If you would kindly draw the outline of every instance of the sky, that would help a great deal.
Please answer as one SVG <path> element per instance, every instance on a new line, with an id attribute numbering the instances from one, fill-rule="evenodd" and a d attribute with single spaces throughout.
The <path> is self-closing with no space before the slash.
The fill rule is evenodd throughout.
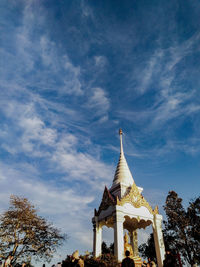
<path id="1" fill-rule="evenodd" d="M 144 189 L 143 194 L 153 207 L 158 204 L 160 212 L 164 217 L 163 206 L 169 190 L 175 190 L 183 200 L 184 205 L 199 195 L 200 183 L 199 175 L 200 163 L 200 34 L 200 2 L 192 0 L 150 0 L 109 0 L 28 0 L 1 0 L 0 7 L 0 213 L 8 207 L 10 194 L 26 197 L 38 208 L 39 213 L 68 235 L 70 239 L 57 251 L 53 264 L 78 248 L 81 254 L 87 250 L 92 251 L 92 236 L 93 232 L 91 220 L 95 208 L 99 206 L 105 185 L 111 187 L 119 155 L 119 127 L 123 130 L 123 140 L 125 156 L 136 184 Z M 112 242 L 109 232 L 103 236 L 106 242 Z"/>

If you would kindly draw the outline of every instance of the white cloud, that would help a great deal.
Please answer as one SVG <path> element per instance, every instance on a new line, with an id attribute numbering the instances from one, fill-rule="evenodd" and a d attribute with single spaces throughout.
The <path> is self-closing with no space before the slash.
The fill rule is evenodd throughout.
<path id="1" fill-rule="evenodd" d="M 109 99 L 106 94 L 104 90 L 102 88 L 98 87 L 91 89 L 91 93 L 88 98 L 88 102 L 87 104 L 88 108 L 94 109 L 95 113 L 97 116 L 101 116 L 107 113 L 110 107 L 110 103 Z"/>
<path id="2" fill-rule="evenodd" d="M 93 144 L 87 141 L 85 145 L 79 141 L 80 136 L 70 133 L 69 134 L 65 128 L 65 133 L 59 132 L 59 124 L 55 127 L 49 120 L 48 125 L 44 120 L 45 116 L 39 115 L 36 107 L 36 103 L 32 102 L 24 105 L 17 102 L 13 101 L 10 108 L 4 111 L 8 118 L 12 118 L 13 127 L 20 132 L 16 139 L 15 132 L 13 132 L 9 142 L 4 135 L 4 142 L 2 142 L 2 147 L 12 154 L 26 153 L 25 155 L 37 158 L 39 157 L 44 159 L 49 165 L 53 164 L 55 169 L 62 174 L 67 174 L 71 180 L 76 179 L 74 180 L 84 181 L 91 186 L 97 188 L 99 185 L 102 189 L 102 185 L 112 176 L 112 168 L 104 163 L 98 158 L 98 154 L 95 156 L 86 151 L 84 153 L 78 151 L 81 146 L 87 147 L 89 151 Z M 97 187 L 96 181 L 100 181 L 100 183 Z M 16 143 L 11 142 L 14 138 Z M 17 106 L 17 113 L 15 111 Z M 92 152 L 95 149 L 91 149 Z"/>
<path id="3" fill-rule="evenodd" d="M 41 181 L 34 171 L 32 174 L 29 167 L 29 172 L 24 170 L 19 170 L 17 166 L 13 168 L 5 164 L 0 164 L 0 169 L 1 177 L 5 178 L 0 180 L 0 185 L 1 189 L 0 196 L 0 212 L 1 212 L 8 207 L 9 198 L 11 194 L 27 197 L 36 207 L 41 215 L 45 217 L 57 227 L 70 236 L 70 244 L 73 249 L 76 246 L 81 242 L 83 247 L 90 249 L 91 245 L 88 240 L 80 238 L 84 232 L 92 233 L 92 228 L 89 216 L 92 216 L 93 212 L 88 205 L 93 201 L 95 196 L 86 192 L 80 192 L 68 187 L 68 185 L 63 184 L 62 187 L 48 181 Z"/>
<path id="4" fill-rule="evenodd" d="M 106 116 L 101 117 L 98 122 L 100 123 L 104 123 L 104 122 L 108 121 L 109 118 L 108 115 L 104 115 Z"/>
<path id="5" fill-rule="evenodd" d="M 40 118 L 32 116 L 34 117 L 22 117 L 20 121 L 19 120 L 19 125 L 22 129 L 23 131 L 23 135 L 21 141 L 22 148 L 23 147 L 31 148 L 31 152 L 33 150 L 33 146 L 32 142 L 36 141 L 40 142 L 45 145 L 51 146 L 55 144 L 55 139 L 56 141 L 57 135 L 56 130 L 45 126 L 44 122 L 40 119 Z"/>
<path id="6" fill-rule="evenodd" d="M 167 71 L 172 71 L 175 66 L 185 57 L 189 54 L 193 52 L 194 52 L 194 46 L 199 44 L 200 34 L 198 33 L 199 34 L 195 34 L 189 39 L 180 44 L 176 44 L 172 45 L 168 50 L 170 51 L 168 51 L 170 55 L 169 59 L 165 67 Z M 199 49 L 198 47 L 197 49 Z"/>
<path id="7" fill-rule="evenodd" d="M 193 137 L 195 136 L 195 132 L 192 133 L 190 137 L 188 135 L 187 139 L 182 140 L 176 139 L 176 133 L 177 127 L 183 123 L 188 117 L 194 128 L 195 124 L 195 119 L 193 122 L 193 118 L 197 116 L 198 112 L 200 109 L 200 105 L 198 101 L 194 101 L 196 93 L 194 90 L 189 91 L 185 91 L 179 92 L 178 90 L 166 88 L 161 90 L 160 95 L 158 92 L 157 96 L 156 101 L 154 101 L 152 106 L 141 111 L 129 111 L 123 110 L 118 113 L 120 117 L 127 120 L 132 121 L 137 125 L 142 127 L 142 132 L 137 136 L 139 137 L 134 136 L 135 147 L 130 151 L 134 151 L 134 156 L 139 157 L 145 157 L 153 154 L 157 156 L 164 155 L 173 151 L 181 151 L 188 154 L 193 155 L 200 152 L 200 148 L 197 140 Z M 137 148 L 138 144 L 138 139 L 145 138 L 145 136 L 149 135 L 153 138 L 157 138 L 158 134 L 159 133 L 163 140 L 163 142 L 154 146 L 154 148 L 149 148 L 148 153 L 140 147 L 140 152 Z M 127 154 L 132 155 L 132 152 Z M 129 142 L 131 147 L 131 142 Z"/>
<path id="8" fill-rule="evenodd" d="M 107 63 L 107 58 L 104 56 L 102 56 L 98 55 L 100 56 L 96 56 L 94 57 L 95 63 L 95 65 L 99 68 L 104 68 Z"/>
<path id="9" fill-rule="evenodd" d="M 86 248 L 92 248 L 93 236 L 92 236 L 93 234 L 91 230 L 91 229 L 87 231 L 81 231 L 83 232 L 78 231 L 77 230 L 74 234 L 78 241 L 79 240 L 83 245 L 84 243 L 85 247 Z M 84 253 L 87 250 L 85 249 Z"/>
<path id="10" fill-rule="evenodd" d="M 177 93 L 179 92 L 169 93 L 167 89 L 166 91 L 162 92 L 163 96 L 160 100 L 160 102 L 157 106 L 155 103 L 156 108 L 153 110 L 154 114 L 153 119 L 153 123 L 152 127 L 153 127 L 157 124 L 158 125 L 166 124 L 165 123 L 173 118 L 178 118 L 178 117 L 183 115 L 183 113 L 185 117 L 187 115 L 193 110 L 187 108 L 190 104 L 189 99 L 190 101 L 193 94 L 194 93 L 187 93 L 189 92 L 183 93 Z M 196 109 L 193 109 L 194 113 Z"/>
<path id="11" fill-rule="evenodd" d="M 51 159 L 56 162 L 60 167 L 62 171 L 62 172 L 66 172 L 69 176 L 69 181 L 72 179 L 78 180 L 82 182 L 84 181 L 85 182 L 91 185 L 96 188 L 101 187 L 102 190 L 102 185 L 112 177 L 112 173 L 111 168 L 102 162 L 101 162 L 90 155 L 86 153 L 82 153 L 78 152 L 74 149 L 73 151 L 66 151 L 60 150 L 58 149 L 54 154 Z"/>
<path id="12" fill-rule="evenodd" d="M 3 75 L 2 78 L 2 86 L 9 87 L 12 82 L 14 86 L 14 91 L 17 86 L 26 88 L 27 87 L 31 87 L 35 89 L 52 91 L 63 95 L 82 95 L 83 93 L 80 77 L 81 70 L 79 66 L 74 66 L 66 53 L 60 53 L 57 44 L 53 41 L 50 40 L 46 31 L 46 10 L 39 4 L 31 1 L 25 4 L 23 12 L 22 22 L 19 27 L 17 25 L 13 36 L 13 42 L 14 47 L 12 52 L 5 47 L 1 48 L 0 53 L 6 62 L 6 71 L 2 70 Z M 36 40 L 34 33 L 35 29 L 42 29 Z M 9 72 L 9 82 L 7 78 Z"/>
<path id="13" fill-rule="evenodd" d="M 132 121 L 138 125 L 143 125 L 143 132 L 152 134 L 156 133 L 166 126 L 166 123 L 172 122 L 173 120 L 177 119 L 178 123 L 184 120 L 191 115 L 196 115 L 200 108 L 199 102 L 195 97 L 197 93 L 195 88 L 186 91 L 184 87 L 180 88 L 180 82 L 176 75 L 176 68 L 181 61 L 192 52 L 198 50 L 198 43 L 200 35 L 196 34 L 181 44 L 173 44 L 169 49 L 157 49 L 154 54 L 149 56 L 149 60 L 147 62 L 147 66 L 143 67 L 143 64 L 139 64 L 137 69 L 141 74 L 138 75 L 138 91 L 143 94 L 147 93 L 147 90 L 151 85 L 152 99 L 148 107 L 146 105 L 138 111 L 129 110 L 125 109 L 118 112 L 119 116 L 125 119 Z M 155 84 L 156 92 L 154 89 L 154 83 Z M 188 74 L 183 73 L 184 76 Z M 168 138 L 167 136 L 162 138 Z"/>
<path id="14" fill-rule="evenodd" d="M 84 0 L 81 0 L 80 5 L 82 13 L 82 17 L 84 18 L 88 18 L 88 17 L 93 19 L 94 17 L 93 12 L 90 6 L 88 5 L 87 4 Z"/>
<path id="15" fill-rule="evenodd" d="M 33 180 L 27 180 L 18 179 L 19 186 L 23 192 L 31 193 L 32 198 L 34 202 L 40 209 L 41 213 L 49 216 L 52 215 L 61 215 L 67 213 L 71 216 L 83 209 L 87 209 L 87 205 L 94 200 L 94 196 L 83 196 L 81 193 L 80 195 L 73 189 L 62 187 L 64 188 L 56 188 L 56 186 L 51 186 L 42 182 L 35 181 L 33 184 Z M 73 205 L 73 209 L 71 208 Z"/>
<path id="16" fill-rule="evenodd" d="M 157 74 L 160 70 L 160 64 L 162 60 L 163 55 L 163 51 L 161 50 L 156 50 L 154 54 L 151 56 L 146 64 L 145 68 L 141 71 L 141 69 L 139 74 L 138 72 L 139 80 L 140 78 L 139 84 L 137 88 L 141 94 L 143 94 L 147 91 L 149 86 L 151 85 L 153 76 Z"/>

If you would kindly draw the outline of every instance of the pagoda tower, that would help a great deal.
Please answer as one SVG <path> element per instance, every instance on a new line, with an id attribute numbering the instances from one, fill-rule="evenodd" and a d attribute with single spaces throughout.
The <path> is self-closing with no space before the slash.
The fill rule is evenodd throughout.
<path id="1" fill-rule="evenodd" d="M 102 226 L 112 227 L 114 230 L 114 253 L 118 261 L 121 262 L 124 257 L 124 234 L 124 230 L 127 229 L 130 240 L 129 246 L 132 246 L 133 256 L 137 258 L 138 257 L 137 230 L 143 228 L 144 230 L 147 226 L 152 225 L 157 259 L 158 267 L 162 267 L 164 258 L 165 250 L 162 231 L 162 215 L 159 214 L 157 205 L 154 210 L 142 195 L 143 188 L 136 186 L 135 182 L 129 169 L 126 159 L 124 155 L 122 139 L 122 129 L 119 130 L 120 140 L 120 155 L 111 188 L 109 189 L 105 187 L 101 203 L 98 210 L 94 209 L 94 216 L 92 219 L 94 236 L 93 237 L 93 254 L 95 258 L 101 255 L 102 233 Z"/>

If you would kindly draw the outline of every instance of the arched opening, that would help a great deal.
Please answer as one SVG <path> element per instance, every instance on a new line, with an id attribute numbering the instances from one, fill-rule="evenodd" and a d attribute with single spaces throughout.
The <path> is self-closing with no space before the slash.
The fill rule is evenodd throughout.
<path id="1" fill-rule="evenodd" d="M 125 234 L 124 235 L 124 250 L 129 250 L 131 256 L 139 259 L 140 257 L 139 251 L 138 249 L 139 245 L 140 235 L 137 235 L 143 233 L 139 230 L 143 229 L 144 230 L 145 229 L 152 224 L 152 221 L 150 219 L 144 220 L 146 219 L 141 219 L 138 217 L 131 217 L 127 215 L 125 216 L 124 217 L 124 221 L 123 226 Z"/>
<path id="2" fill-rule="evenodd" d="M 102 254 L 106 254 L 107 253 L 115 255 L 114 254 L 114 231 L 113 227 L 111 227 L 103 226 L 102 229 Z"/>

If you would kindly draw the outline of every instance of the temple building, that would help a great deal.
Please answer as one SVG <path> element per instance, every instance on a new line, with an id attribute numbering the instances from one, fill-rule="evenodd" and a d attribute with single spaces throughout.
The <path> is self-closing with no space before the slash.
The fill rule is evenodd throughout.
<path id="1" fill-rule="evenodd" d="M 122 140 L 122 132 L 121 128 L 119 132 L 120 138 L 120 155 L 118 163 L 111 188 L 109 190 L 106 186 L 105 188 L 101 202 L 98 210 L 94 209 L 94 216 L 92 219 L 94 235 L 93 242 L 93 253 L 95 257 L 101 256 L 102 232 L 102 226 L 112 227 L 114 230 L 114 254 L 120 263 L 124 257 L 125 250 L 129 250 L 136 262 L 139 258 L 138 247 L 137 229 L 145 228 L 152 224 L 157 260 L 158 267 L 162 267 L 164 258 L 165 250 L 162 231 L 162 216 L 159 214 L 157 205 L 154 210 L 142 195 L 143 188 L 137 186 L 135 183 L 124 155 Z M 124 231 L 125 230 L 129 233 L 124 236 Z"/>

